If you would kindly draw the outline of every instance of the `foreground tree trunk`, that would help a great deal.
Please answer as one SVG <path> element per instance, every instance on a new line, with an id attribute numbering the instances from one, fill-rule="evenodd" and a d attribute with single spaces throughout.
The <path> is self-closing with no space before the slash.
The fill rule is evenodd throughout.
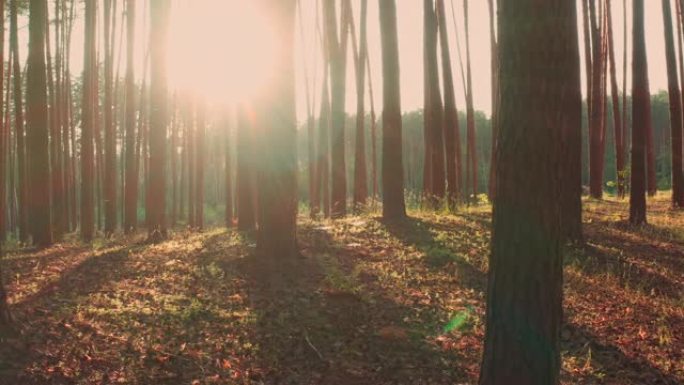
<path id="1" fill-rule="evenodd" d="M 28 181 L 27 185 L 31 233 L 34 244 L 40 247 L 46 247 L 52 244 L 52 228 L 50 187 L 45 185 L 50 179 L 49 141 L 47 84 L 45 55 L 46 17 L 47 7 L 46 0 L 34 0 L 29 3 L 29 54 L 27 64 L 27 123 L 26 134 L 28 158 Z"/>
<path id="2" fill-rule="evenodd" d="M 631 161 L 630 216 L 629 221 L 634 225 L 646 224 L 646 148 L 646 134 L 651 123 L 651 106 L 648 75 L 648 68 L 644 32 L 644 0 L 633 0 L 633 42 L 632 75 L 632 93 L 633 97 L 632 108 L 632 152 Z"/>
<path id="3" fill-rule="evenodd" d="M 562 311 L 561 207 L 559 203 L 562 184 L 559 175 L 562 132 L 578 130 L 581 120 L 580 64 L 575 3 L 563 0 L 500 1 L 499 15 L 500 85 L 501 94 L 497 180 L 493 214 L 492 248 L 487 296 L 486 334 L 480 381 L 481 385 L 504 384 L 558 384 L 560 371 L 560 334 Z"/>
<path id="4" fill-rule="evenodd" d="M 169 3 L 165 0 L 151 0 L 150 6 L 151 40 L 150 52 L 151 56 L 151 101 L 149 143 L 150 158 L 149 163 L 149 196 L 155 199 L 150 199 L 148 207 L 149 212 L 148 235 L 150 241 L 156 242 L 166 237 L 166 226 L 165 221 L 166 199 L 165 195 L 166 181 L 166 139 L 168 119 L 167 114 L 168 110 L 166 72 L 166 58 L 167 36 L 169 13 Z"/>
<path id="5" fill-rule="evenodd" d="M 279 256 L 290 257 L 297 255 L 296 222 L 298 202 L 297 197 L 297 161 L 295 96 L 294 37 L 296 0 L 261 0 L 272 17 L 276 35 L 280 40 L 276 57 L 278 72 L 271 82 L 268 93 L 264 96 L 262 106 L 265 112 L 261 117 L 264 149 L 259 176 L 259 228 L 257 238 L 257 250 L 262 256 L 273 257 Z"/>
<path id="6" fill-rule="evenodd" d="M 672 154 L 671 158 L 672 178 L 672 202 L 674 207 L 684 207 L 684 175 L 682 169 L 682 103 L 678 80 L 677 66 L 675 52 L 674 37 L 670 1 L 666 0 L 662 0 L 667 69 L 668 79 L 668 85 Z"/>
<path id="7" fill-rule="evenodd" d="M 400 85 L 400 72 L 399 63 L 396 6 L 395 0 L 379 0 L 383 74 L 383 94 L 382 179 L 383 203 L 383 219 L 394 220 L 405 218 L 406 214 L 404 195 L 404 182 L 402 152 L 402 131 Z"/>
<path id="8" fill-rule="evenodd" d="M 8 209 L 7 200 L 7 179 L 9 143 L 9 126 L 7 118 L 9 117 L 9 103 L 5 109 L 4 91 L 5 83 L 4 84 L 5 74 L 5 60 L 4 53 L 5 43 L 4 39 L 5 35 L 5 0 L 0 0 L 0 260 L 2 256 L 1 247 L 6 240 L 7 230 Z M 0 278 L 0 295 L 2 291 L 2 282 Z M 2 306 L 2 299 L 0 296 L 0 310 Z M 6 111 L 4 116 L 1 111 Z M 7 73 L 10 72 L 8 68 Z"/>
<path id="9" fill-rule="evenodd" d="M 96 4 L 92 2 L 85 2 L 85 36 L 82 103 L 81 150 L 81 236 L 84 241 L 89 242 L 93 240 L 95 228 L 94 215 L 95 211 L 94 200 L 94 140 L 93 136 L 95 120 L 96 120 L 94 104 L 94 85 L 97 81 L 96 68 L 96 40 L 95 36 L 96 24 Z"/>

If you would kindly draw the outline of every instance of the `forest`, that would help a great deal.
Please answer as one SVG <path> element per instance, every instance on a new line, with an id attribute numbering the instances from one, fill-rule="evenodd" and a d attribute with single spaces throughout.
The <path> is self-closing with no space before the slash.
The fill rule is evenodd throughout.
<path id="1" fill-rule="evenodd" d="M 63 384 L 468 384 L 491 385 L 623 384 L 684 384 L 684 0 L 0 0 L 0 385 Z"/>

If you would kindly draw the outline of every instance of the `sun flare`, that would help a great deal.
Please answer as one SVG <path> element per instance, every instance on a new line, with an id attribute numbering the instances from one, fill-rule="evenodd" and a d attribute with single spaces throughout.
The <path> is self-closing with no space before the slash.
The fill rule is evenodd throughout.
<path id="1" fill-rule="evenodd" d="M 169 85 L 179 90 L 192 92 L 207 99 L 210 103 L 228 104 L 237 103 L 254 96 L 263 88 L 273 69 L 273 58 L 276 47 L 274 34 L 267 20 L 259 10 L 253 1 L 235 0 L 183 0 L 174 2 L 169 40 Z"/>

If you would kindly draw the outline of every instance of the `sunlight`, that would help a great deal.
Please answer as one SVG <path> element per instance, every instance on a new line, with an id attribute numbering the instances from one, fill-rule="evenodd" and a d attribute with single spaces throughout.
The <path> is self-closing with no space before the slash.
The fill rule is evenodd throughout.
<path id="1" fill-rule="evenodd" d="M 276 48 L 274 34 L 269 25 L 268 21 L 259 11 L 254 2 L 239 0 L 202 0 L 184 1 L 174 2 L 169 33 L 169 54 L 168 70 L 170 88 L 185 91 L 189 91 L 206 98 L 209 103 L 230 104 L 239 102 L 254 96 L 263 88 L 273 69 L 273 55 Z"/>

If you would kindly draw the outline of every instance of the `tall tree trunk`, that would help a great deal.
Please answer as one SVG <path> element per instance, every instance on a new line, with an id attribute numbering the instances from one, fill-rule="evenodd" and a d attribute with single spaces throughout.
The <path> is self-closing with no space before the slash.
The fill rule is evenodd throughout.
<path id="1" fill-rule="evenodd" d="M 366 57 L 366 68 L 368 76 L 368 83 L 370 106 L 371 129 L 370 133 L 371 139 L 371 175 L 372 191 L 373 207 L 375 207 L 375 203 L 377 199 L 378 193 L 377 163 L 377 142 L 376 144 L 377 119 L 375 109 L 373 89 L 373 84 L 371 72 L 369 54 Z"/>
<path id="2" fill-rule="evenodd" d="M 5 124 L 9 113 L 9 109 L 5 109 L 4 90 L 5 85 L 4 81 L 5 77 L 5 59 L 4 55 L 5 41 L 5 0 L 0 0 L 0 260 L 2 256 L 1 248 L 6 239 L 7 231 L 8 210 L 7 199 L 7 181 L 9 138 L 9 126 Z M 0 279 L 0 324 L 2 321 L 2 315 L 3 299 L 1 295 L 3 291 L 1 277 Z M 10 72 L 8 67 L 7 72 Z"/>
<path id="3" fill-rule="evenodd" d="M 113 115 L 113 56 L 114 48 L 112 43 L 112 36 L 114 35 L 113 24 L 112 0 L 105 0 L 104 5 L 104 101 L 103 109 L 104 121 L 104 189 L 105 223 L 104 230 L 105 236 L 109 236 L 116 230 L 117 216 L 117 190 L 116 181 L 117 177 L 116 162 L 116 136 Z"/>
<path id="4" fill-rule="evenodd" d="M 425 86 L 424 103 L 425 155 L 426 172 L 424 176 L 426 189 L 425 194 L 432 209 L 437 209 L 441 201 L 445 196 L 445 165 L 444 142 L 444 124 L 443 109 L 439 84 L 439 72 L 437 56 L 437 38 L 438 34 L 437 19 L 433 0 L 424 0 L 424 82 Z"/>
<path id="5" fill-rule="evenodd" d="M 186 143 L 186 148 L 188 153 L 187 158 L 188 180 L 187 190 L 188 192 L 188 224 L 190 228 L 195 227 L 196 213 L 196 200 L 195 196 L 196 192 L 195 186 L 196 180 L 196 169 L 195 140 L 195 134 L 194 101 L 192 97 L 189 97 L 185 113 L 185 132 L 187 136 Z"/>
<path id="6" fill-rule="evenodd" d="M 136 21 L 135 12 L 136 5 L 135 0 L 126 0 L 127 38 L 126 37 L 127 63 L 125 85 L 125 166 L 124 215 L 124 231 L 127 233 L 134 231 L 137 227 L 138 171 L 136 165 L 136 124 L 135 77 L 134 73 L 135 69 L 134 59 L 135 57 L 135 25 Z"/>
<path id="7" fill-rule="evenodd" d="M 389 220 L 403 219 L 406 215 L 404 196 L 404 182 L 402 152 L 402 130 L 399 63 L 396 4 L 394 0 L 379 0 L 383 75 L 383 99 L 382 174 L 383 206 L 383 218 Z"/>
<path id="8" fill-rule="evenodd" d="M 590 111 L 591 121 L 589 128 L 590 146 L 589 144 L 590 178 L 590 192 L 591 196 L 597 199 L 601 199 L 603 192 L 603 181 L 604 163 L 602 146 L 604 145 L 603 120 L 605 109 L 605 99 L 602 93 L 603 65 L 602 61 L 603 57 L 603 32 L 597 23 L 600 22 L 603 26 L 603 21 L 597 15 L 596 9 L 594 1 L 589 0 L 589 12 L 592 46 L 591 95 L 591 107 Z"/>
<path id="9" fill-rule="evenodd" d="M 366 206 L 368 193 L 367 178 L 366 144 L 365 137 L 365 99 L 366 65 L 368 53 L 367 44 L 367 0 L 361 0 L 361 16 L 359 22 L 360 31 L 358 52 L 354 47 L 354 51 L 358 53 L 355 63 L 357 98 L 355 149 L 354 184 L 354 206 L 357 210 Z M 356 39 L 352 33 L 354 45 L 355 46 Z M 355 28 L 352 24 L 352 32 Z"/>
<path id="10" fill-rule="evenodd" d="M 255 125 L 253 121 L 254 115 L 250 107 L 244 105 L 239 108 L 238 114 L 237 143 L 236 149 L 237 153 L 237 200 L 236 205 L 238 221 L 238 229 L 241 231 L 250 231 L 256 229 L 255 196 L 256 193 L 254 183 L 255 178 L 254 159 L 254 148 L 253 138 Z"/>
<path id="11" fill-rule="evenodd" d="M 466 53 L 466 68 L 467 84 L 466 103 L 467 111 L 466 111 L 468 155 L 468 163 L 470 167 L 471 185 L 474 202 L 477 202 L 478 188 L 478 172 L 477 155 L 476 138 L 473 96 L 472 76 L 470 52 L 469 25 L 469 17 L 468 4 L 469 0 L 464 0 L 465 33 Z"/>
<path id="12" fill-rule="evenodd" d="M 231 139 L 231 123 L 227 114 L 223 119 L 225 140 L 224 159 L 225 187 L 225 219 L 226 227 L 230 228 L 233 227 L 233 199 L 232 184 Z"/>
<path id="13" fill-rule="evenodd" d="M 204 98 L 199 98 L 197 105 L 196 126 L 196 141 L 195 152 L 196 150 L 195 165 L 196 169 L 195 174 L 195 183 L 193 187 L 196 191 L 195 196 L 196 201 L 195 206 L 195 219 L 194 224 L 197 229 L 202 230 L 204 226 L 204 207 L 205 185 L 205 172 L 206 152 L 205 148 L 206 114 L 206 108 Z"/>
<path id="14" fill-rule="evenodd" d="M 166 59 L 167 35 L 170 4 L 165 0 L 151 0 L 150 6 L 151 48 L 150 46 L 151 62 L 151 100 L 149 146 L 150 157 L 149 164 L 149 196 L 155 198 L 150 200 L 148 208 L 150 212 L 148 228 L 149 241 L 156 242 L 166 237 L 166 225 L 165 221 L 166 199 L 165 195 L 166 179 L 166 139 L 168 119 L 167 114 L 168 109 L 166 71 Z"/>
<path id="15" fill-rule="evenodd" d="M 633 97 L 632 108 L 632 140 L 630 206 L 630 223 L 637 225 L 643 224 L 647 222 L 646 210 L 646 162 L 646 134 L 651 123 L 651 109 L 646 48 L 644 33 L 644 0 L 633 0 L 633 10 L 632 93 Z"/>
<path id="16" fill-rule="evenodd" d="M 257 250 L 262 256 L 273 257 L 280 256 L 289 257 L 297 255 L 296 220 L 298 203 L 297 198 L 297 162 L 295 96 L 295 75 L 294 60 L 295 0 L 261 0 L 267 13 L 271 15 L 275 30 L 280 41 L 276 53 L 277 73 L 271 80 L 268 93 L 262 96 L 261 106 L 264 110 L 259 119 L 263 132 L 263 155 L 260 162 L 259 181 L 259 225 L 257 237 Z"/>
<path id="17" fill-rule="evenodd" d="M 616 171 L 618 186 L 618 196 L 624 189 L 624 178 L 623 178 L 625 166 L 624 152 L 622 148 L 624 130 L 621 110 L 620 109 L 620 96 L 618 87 L 616 71 L 615 48 L 613 33 L 612 10 L 611 0 L 606 0 L 607 27 L 608 45 L 608 55 L 610 66 L 610 75 L 614 132 L 616 159 Z"/>
<path id="18" fill-rule="evenodd" d="M 493 0 L 488 0 L 488 5 L 490 24 L 491 67 L 492 95 L 492 106 L 491 123 L 492 131 L 491 152 L 490 171 L 489 175 L 488 192 L 490 201 L 494 201 L 494 194 L 496 182 L 496 150 L 498 133 L 497 132 L 498 128 L 499 88 L 498 49 L 495 25 L 496 17 Z"/>
<path id="19" fill-rule="evenodd" d="M 50 246 L 53 242 L 52 235 L 51 205 L 50 188 L 45 185 L 46 181 L 50 181 L 49 138 L 47 85 L 45 56 L 46 20 L 47 5 L 46 0 L 34 0 L 29 3 L 29 54 L 27 64 L 27 124 L 26 135 L 28 158 L 28 176 L 27 185 L 31 233 L 35 245 L 42 247 Z"/>
<path id="20" fill-rule="evenodd" d="M 670 117 L 672 154 L 671 158 L 672 164 L 672 188 L 673 186 L 672 198 L 673 206 L 678 207 L 684 207 L 684 176 L 682 168 L 682 107 L 681 92 L 679 88 L 678 80 L 677 61 L 675 52 L 674 37 L 674 29 L 672 23 L 672 15 L 669 0 L 662 0 L 664 28 L 668 82 L 669 104 Z"/>
<path id="21" fill-rule="evenodd" d="M 18 33 L 18 0 L 10 0 L 10 48 L 12 52 L 13 68 L 13 87 L 15 118 L 15 130 L 17 151 L 16 152 L 18 173 L 17 171 L 18 209 L 18 224 L 19 240 L 22 242 L 27 242 L 29 233 L 28 224 L 28 211 L 27 180 L 26 151 L 23 103 L 22 73 L 19 56 Z"/>
<path id="22" fill-rule="evenodd" d="M 81 236 L 84 241 L 89 242 L 93 239 L 95 227 L 94 216 L 95 211 L 94 200 L 94 176 L 95 171 L 94 156 L 94 142 L 93 137 L 95 121 L 94 94 L 95 89 L 94 85 L 97 81 L 96 66 L 96 40 L 95 36 L 96 26 L 96 2 L 86 2 L 85 13 L 84 67 L 83 80 L 81 126 Z"/>
<path id="23" fill-rule="evenodd" d="M 50 165 L 52 176 L 51 182 L 52 192 L 52 218 L 53 240 L 61 239 L 66 227 L 65 204 L 63 169 L 62 127 L 60 118 L 61 102 L 61 72 L 59 30 L 60 32 L 59 12 L 60 8 L 59 1 L 55 1 L 55 47 L 54 62 L 55 70 L 53 71 L 51 48 L 49 13 L 46 7 L 45 18 L 45 42 L 47 65 L 47 79 L 49 98 Z"/>
<path id="24" fill-rule="evenodd" d="M 620 185 L 618 185 L 618 195 L 620 198 L 624 198 L 626 193 L 626 173 L 627 151 L 627 140 L 630 131 L 627 116 L 628 107 L 627 102 L 627 92 L 628 52 L 628 30 L 627 26 L 628 22 L 627 11 L 627 0 L 623 0 L 623 77 L 622 81 L 623 85 L 622 102 L 623 108 L 622 112 L 623 116 L 623 128 L 622 143 L 620 143 L 622 156 L 624 160 L 622 173 L 618 176 L 622 178 L 622 190 L 620 190 Z M 684 77 L 681 81 L 684 87 Z"/>
<path id="25" fill-rule="evenodd" d="M 329 218 L 331 213 L 330 200 L 330 129 L 331 125 L 330 108 L 330 99 L 328 70 L 324 68 L 323 86 L 321 100 L 321 109 L 319 119 L 319 136 L 317 174 L 316 180 L 320 185 L 320 193 L 322 210 L 325 218 Z"/>
<path id="26" fill-rule="evenodd" d="M 5 124 L 5 119 L 2 119 L 0 134 L 0 215 L 0 331 L 6 328 L 11 323 L 12 319 L 8 303 L 8 296 L 4 285 L 2 269 L 2 260 L 4 256 L 4 246 L 6 238 L 7 205 L 6 174 L 8 157 L 7 157 L 9 126 Z M 4 92 L 4 75 L 5 71 L 4 62 L 4 43 L 5 11 L 5 0 L 0 0 L 0 107 L 4 106 L 3 100 Z M 9 114 L 9 109 L 5 109 L 7 117 Z"/>
<path id="27" fill-rule="evenodd" d="M 332 193 L 331 198 L 332 202 L 331 217 L 336 218 L 346 216 L 346 194 L 347 190 L 346 177 L 345 142 L 345 102 L 347 39 L 347 23 L 341 21 L 339 39 L 337 29 L 338 24 L 335 7 L 335 1 L 324 1 L 323 6 L 325 20 L 324 25 L 329 59 L 331 86 L 331 123 Z M 342 7 L 349 7 L 348 0 L 342 0 Z M 344 9 L 340 14 L 345 15 Z"/>
<path id="28" fill-rule="evenodd" d="M 176 225 L 178 213 L 178 195 L 178 125 L 179 125 L 177 117 L 177 94 L 174 93 L 170 116 L 171 120 L 170 139 L 171 140 L 170 149 L 171 186 L 171 201 L 170 224 L 171 229 Z"/>
<path id="29" fill-rule="evenodd" d="M 558 384 L 561 366 L 560 347 L 560 333 L 562 318 L 562 300 L 561 207 L 559 203 L 562 186 L 559 168 L 563 133 L 580 130 L 581 108 L 580 63 L 575 2 L 560 0 L 519 0 L 499 2 L 499 33 L 501 98 L 496 192 L 493 211 L 492 247 L 487 295 L 486 332 L 480 384 Z"/>
<path id="30" fill-rule="evenodd" d="M 436 0 L 437 11 L 442 63 L 444 96 L 444 135 L 446 155 L 447 202 L 450 210 L 455 211 L 459 196 L 459 189 L 461 161 L 460 156 L 456 156 L 460 153 L 460 131 L 454 86 L 454 81 L 449 46 L 444 0 Z"/>

